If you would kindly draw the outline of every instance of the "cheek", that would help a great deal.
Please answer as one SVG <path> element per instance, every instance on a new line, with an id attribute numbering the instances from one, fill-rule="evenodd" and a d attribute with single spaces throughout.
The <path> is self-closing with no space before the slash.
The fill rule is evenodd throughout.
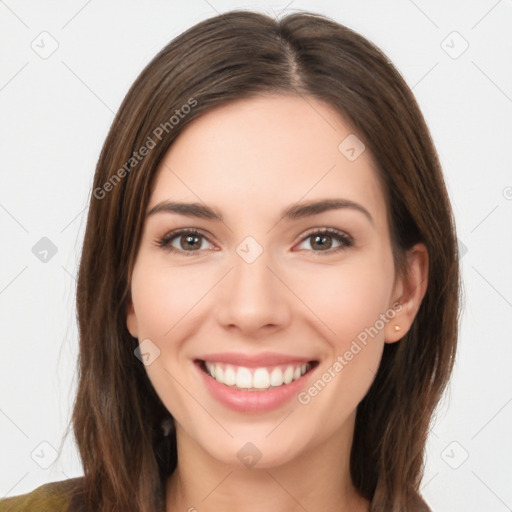
<path id="1" fill-rule="evenodd" d="M 310 413 L 311 417 L 325 418 L 324 427 L 328 432 L 334 432 L 339 426 L 356 408 L 368 391 L 378 370 L 384 346 L 384 327 L 391 319 L 386 314 L 392 288 L 393 270 L 385 258 L 369 261 L 358 261 L 353 264 L 322 269 L 315 273 L 314 287 L 310 284 L 308 298 L 310 307 L 318 316 L 326 328 L 322 328 L 324 339 L 329 347 L 324 361 L 315 379 L 309 387 L 299 394 L 298 401 Z"/>
<path id="2" fill-rule="evenodd" d="M 213 275 L 211 281 L 207 272 L 199 274 L 192 272 L 184 272 L 177 268 L 171 268 L 152 262 L 147 264 L 140 260 L 140 265 L 134 269 L 132 281 L 132 297 L 139 328 L 139 339 L 152 338 L 163 340 L 168 338 L 173 328 L 186 316 L 188 322 L 193 315 L 193 307 L 214 284 Z"/>
<path id="3" fill-rule="evenodd" d="M 210 287 L 205 278 L 171 268 L 163 263 L 141 257 L 138 261 L 132 276 L 132 298 L 138 325 L 139 342 L 148 339 L 158 347 L 159 353 L 150 364 L 145 366 L 148 377 L 158 395 L 168 410 L 182 422 L 191 421 L 190 398 L 180 385 L 183 380 L 182 372 L 187 369 L 183 364 L 185 358 L 182 349 L 182 340 L 184 331 L 190 336 L 193 332 L 190 321 L 194 313 L 193 307 Z M 189 382 L 187 389 L 193 390 Z"/>
<path id="4" fill-rule="evenodd" d="M 300 272 L 301 279 L 296 282 L 297 295 L 306 298 L 306 303 L 317 319 L 321 321 L 324 326 L 325 336 L 337 350 L 346 350 L 352 341 L 365 332 L 377 324 L 379 334 L 374 336 L 379 339 L 383 337 L 381 315 L 386 313 L 392 289 L 393 279 L 393 267 L 388 258 L 384 256 L 380 258 L 369 258 L 353 259 L 350 263 L 333 266 L 317 267 L 314 273 Z"/>

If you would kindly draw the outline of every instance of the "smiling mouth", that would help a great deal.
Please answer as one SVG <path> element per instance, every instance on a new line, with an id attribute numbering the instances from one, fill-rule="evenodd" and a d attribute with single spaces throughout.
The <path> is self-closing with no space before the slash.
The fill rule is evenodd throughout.
<path id="1" fill-rule="evenodd" d="M 308 373 L 320 363 L 317 361 L 310 361 L 306 363 L 294 363 L 265 367 L 250 368 L 236 365 L 217 362 L 212 362 L 201 360 L 194 361 L 204 373 L 218 382 L 234 389 L 246 391 L 267 391 L 285 386 L 301 378 Z"/>

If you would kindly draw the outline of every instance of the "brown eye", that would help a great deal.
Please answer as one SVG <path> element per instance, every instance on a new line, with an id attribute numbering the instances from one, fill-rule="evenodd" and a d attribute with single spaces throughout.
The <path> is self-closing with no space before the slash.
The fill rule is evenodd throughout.
<path id="1" fill-rule="evenodd" d="M 176 238 L 180 243 L 180 248 L 186 250 L 200 249 L 202 244 L 201 241 L 201 237 L 197 235 L 180 235 Z"/>
<path id="2" fill-rule="evenodd" d="M 304 247 L 307 250 L 311 250 L 315 252 L 327 252 L 331 253 L 349 247 L 353 245 L 353 241 L 351 237 L 343 232 L 331 229 L 325 229 L 311 233 L 302 239 L 301 245 L 308 240 L 310 248 Z"/>
<path id="3" fill-rule="evenodd" d="M 332 247 L 333 243 L 333 237 L 329 235 L 315 235 L 311 237 L 312 241 L 311 245 L 314 249 L 319 248 L 322 250 L 330 249 Z"/>
<path id="4" fill-rule="evenodd" d="M 156 242 L 158 246 L 174 252 L 179 252 L 188 255 L 193 255 L 203 249 L 207 249 L 209 247 L 204 247 L 204 243 L 208 240 L 203 234 L 196 230 L 184 229 L 181 230 L 170 232 L 161 239 Z"/>

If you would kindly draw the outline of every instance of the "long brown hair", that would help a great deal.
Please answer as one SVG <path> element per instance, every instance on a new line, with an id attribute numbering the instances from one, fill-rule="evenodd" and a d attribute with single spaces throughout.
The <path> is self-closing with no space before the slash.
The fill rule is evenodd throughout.
<path id="1" fill-rule="evenodd" d="M 149 382 L 144 366 L 134 354 L 139 342 L 128 333 L 125 320 L 132 272 L 141 237 L 143 222 L 156 169 L 177 135 L 194 119 L 218 105 L 263 93 L 296 94 L 325 101 L 349 121 L 378 163 L 388 208 L 394 258 L 398 271 L 404 271 L 404 254 L 414 243 L 423 242 L 429 251 L 429 286 L 409 334 L 398 343 L 386 344 L 380 368 L 369 391 L 358 407 L 351 459 L 351 476 L 358 491 L 371 502 L 372 512 L 412 510 L 422 476 L 425 444 L 432 415 L 448 380 L 454 360 L 458 327 L 459 271 L 454 223 L 438 157 L 423 117 L 410 89 L 385 55 L 364 37 L 325 17 L 310 13 L 295 13 L 278 20 L 257 12 L 233 11 L 202 21 L 173 40 L 147 65 L 128 92 L 108 133 L 96 169 L 77 284 L 77 308 L 80 342 L 77 394 L 72 417 L 73 429 L 84 468 L 83 497 L 91 511 L 153 512 L 165 510 L 165 481 L 177 465 L 175 433 L 164 438 L 160 425 L 169 414 Z"/>

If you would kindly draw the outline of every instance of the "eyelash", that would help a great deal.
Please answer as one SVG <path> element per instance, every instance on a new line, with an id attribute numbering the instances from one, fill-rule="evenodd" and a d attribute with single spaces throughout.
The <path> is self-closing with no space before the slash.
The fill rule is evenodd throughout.
<path id="1" fill-rule="evenodd" d="M 310 251 L 319 255 L 323 253 L 331 255 L 354 245 L 353 239 L 347 234 L 341 231 L 331 228 L 325 228 L 310 232 L 301 239 L 299 244 L 316 235 L 323 236 L 330 236 L 341 244 L 333 249 L 328 249 L 324 251 L 315 251 L 311 249 Z M 179 253 L 187 256 L 195 256 L 200 250 L 186 251 L 174 247 L 170 245 L 172 241 L 182 235 L 189 234 L 208 239 L 201 231 L 191 228 L 185 228 L 169 232 L 160 239 L 156 240 L 156 245 L 159 247 L 174 253 Z"/>

